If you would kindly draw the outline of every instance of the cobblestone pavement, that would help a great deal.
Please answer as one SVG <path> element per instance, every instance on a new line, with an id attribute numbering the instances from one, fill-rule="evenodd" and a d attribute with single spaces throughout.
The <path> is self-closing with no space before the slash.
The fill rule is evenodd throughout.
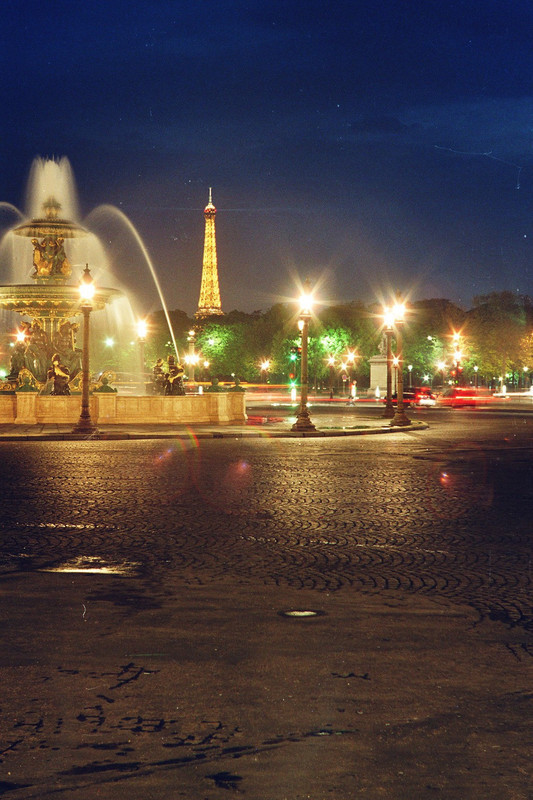
<path id="1" fill-rule="evenodd" d="M 458 415 L 423 432 L 399 432 L 383 437 L 317 440 L 129 441 L 0 443 L 0 477 L 3 488 L 0 557 L 3 582 L 1 623 L 11 636 L 0 663 L 5 694 L 0 722 L 1 791 L 12 797 L 155 797 L 220 798 L 235 792 L 259 800 L 378 798 L 527 798 L 531 730 L 527 718 L 533 650 L 533 612 L 531 600 L 531 521 L 533 505 L 533 421 L 520 417 L 502 421 Z M 298 657 L 290 652 L 290 638 L 269 653 L 268 638 L 279 636 L 280 610 L 292 607 L 326 612 L 291 629 Z M 365 647 L 353 642 L 354 612 Z M 166 701 L 170 685 L 179 686 L 180 701 Z M 468 658 L 458 656 L 461 636 L 469 641 Z M 177 638 L 184 649 L 170 653 L 168 640 Z M 293 674 L 292 696 L 287 693 L 287 669 Z M 228 669 L 239 691 L 228 686 Z M 308 671 L 315 652 L 316 673 Z M 380 685 L 380 700 L 369 691 Z M 217 640 L 226 657 L 217 657 Z M 335 631 L 326 621 L 335 616 Z"/>

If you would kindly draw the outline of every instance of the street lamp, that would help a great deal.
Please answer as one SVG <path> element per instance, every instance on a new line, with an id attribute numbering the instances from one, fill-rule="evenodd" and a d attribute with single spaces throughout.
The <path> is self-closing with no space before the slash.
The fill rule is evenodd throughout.
<path id="1" fill-rule="evenodd" d="M 384 331 L 386 339 L 386 402 L 383 417 L 391 419 L 394 417 L 394 409 L 392 401 L 392 346 L 393 324 L 394 320 L 392 312 L 388 307 L 385 307 L 383 316 L 384 322 Z"/>
<path id="2" fill-rule="evenodd" d="M 442 388 L 444 391 L 445 371 L 446 367 L 446 363 L 443 361 L 439 361 L 438 363 L 437 361 L 437 366 L 441 373 L 442 381 Z"/>
<path id="3" fill-rule="evenodd" d="M 299 327 L 301 331 L 302 350 L 301 357 L 301 375 L 300 402 L 296 421 L 292 427 L 292 431 L 315 431 L 316 429 L 310 419 L 307 407 L 308 391 L 308 366 L 307 362 L 308 350 L 308 336 L 309 322 L 311 318 L 311 311 L 313 303 L 313 299 L 308 281 L 304 283 L 304 292 L 300 298 Z"/>
<path id="4" fill-rule="evenodd" d="M 79 289 L 81 301 L 81 308 L 83 315 L 83 337 L 82 360 L 82 391 L 81 412 L 78 422 L 73 429 L 73 433 L 90 434 L 95 433 L 97 429 L 91 419 L 89 401 L 89 321 L 95 289 L 93 280 L 87 263 L 81 280 Z"/>
<path id="5" fill-rule="evenodd" d="M 334 356 L 328 356 L 329 376 L 329 393 L 330 399 L 333 399 L 333 384 L 335 364 L 335 360 Z"/>
<path id="6" fill-rule="evenodd" d="M 342 393 L 344 397 L 346 393 L 346 381 L 348 380 L 347 369 L 347 365 L 346 361 L 342 361 L 340 365 L 341 371 L 342 372 L 341 376 L 343 388 Z"/>
<path id="7" fill-rule="evenodd" d="M 392 360 L 392 364 L 394 368 L 394 384 L 393 391 L 394 389 L 394 394 L 397 395 L 397 380 L 398 372 L 399 358 L 395 355 Z"/>
<path id="8" fill-rule="evenodd" d="M 270 367 L 270 360 L 266 359 L 265 359 L 260 362 L 260 367 L 262 375 L 262 382 L 266 384 L 267 382 L 267 373 Z"/>
<path id="9" fill-rule="evenodd" d="M 401 327 L 404 321 L 406 308 L 404 303 L 398 301 L 394 306 L 392 311 L 396 332 L 396 341 L 398 365 L 397 376 L 397 404 L 395 414 L 391 421 L 391 426 L 406 426 L 411 424 L 411 420 L 405 414 L 403 398 L 403 357 Z"/>
<path id="10" fill-rule="evenodd" d="M 195 353 L 195 339 L 196 333 L 194 329 L 190 329 L 188 333 L 187 341 L 189 342 L 189 352 L 188 359 L 186 359 L 186 363 L 190 366 L 190 381 L 194 386 L 195 380 L 195 366 L 198 361 L 198 358 Z"/>
<path id="11" fill-rule="evenodd" d="M 355 393 L 352 389 L 352 372 L 357 354 L 353 351 L 349 350 L 346 356 L 347 367 L 348 373 L 348 381 L 349 395 L 350 399 L 354 397 Z"/>

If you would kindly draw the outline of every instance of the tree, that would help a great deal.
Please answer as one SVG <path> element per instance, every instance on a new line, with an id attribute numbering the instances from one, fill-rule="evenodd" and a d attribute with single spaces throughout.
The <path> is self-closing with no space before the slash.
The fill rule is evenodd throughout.
<path id="1" fill-rule="evenodd" d="M 532 303 L 529 297 L 505 291 L 474 298 L 474 307 L 468 314 L 469 327 L 475 342 L 475 348 L 479 361 L 480 370 L 490 378 L 505 382 L 507 374 L 511 374 L 513 383 L 515 373 L 520 373 L 524 365 L 524 357 L 527 353 L 528 322 L 530 329 L 532 316 Z M 523 350 L 526 343 L 526 352 Z"/>

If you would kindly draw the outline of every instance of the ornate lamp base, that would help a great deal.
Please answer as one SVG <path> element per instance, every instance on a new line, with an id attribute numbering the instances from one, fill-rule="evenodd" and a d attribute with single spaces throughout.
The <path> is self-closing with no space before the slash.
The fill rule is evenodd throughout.
<path id="1" fill-rule="evenodd" d="M 308 413 L 307 408 L 299 411 L 296 421 L 293 425 L 291 429 L 293 431 L 314 431 L 317 429 L 311 421 Z"/>
<path id="2" fill-rule="evenodd" d="M 72 433 L 80 434 L 85 435 L 91 435 L 97 432 L 97 427 L 92 421 L 91 416 L 84 416 L 82 412 L 78 421 L 72 430 Z"/>
<path id="3" fill-rule="evenodd" d="M 392 419 L 395 415 L 395 411 L 392 402 L 387 401 L 385 407 L 384 413 L 382 415 L 383 418 Z"/>
<path id="4" fill-rule="evenodd" d="M 397 409 L 391 421 L 390 426 L 407 426 L 411 425 L 411 420 L 408 418 L 403 410 L 399 410 Z"/>

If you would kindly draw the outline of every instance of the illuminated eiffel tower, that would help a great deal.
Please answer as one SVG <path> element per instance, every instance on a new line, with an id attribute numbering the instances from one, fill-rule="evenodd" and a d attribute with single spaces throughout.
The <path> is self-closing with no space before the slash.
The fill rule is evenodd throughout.
<path id="1" fill-rule="evenodd" d="M 202 276 L 198 309 L 195 314 L 195 318 L 199 318 L 222 314 L 218 276 L 216 244 L 215 221 L 216 209 L 212 202 L 212 192 L 210 187 L 209 192 L 209 201 L 204 210 L 205 222 L 205 231 Z"/>

